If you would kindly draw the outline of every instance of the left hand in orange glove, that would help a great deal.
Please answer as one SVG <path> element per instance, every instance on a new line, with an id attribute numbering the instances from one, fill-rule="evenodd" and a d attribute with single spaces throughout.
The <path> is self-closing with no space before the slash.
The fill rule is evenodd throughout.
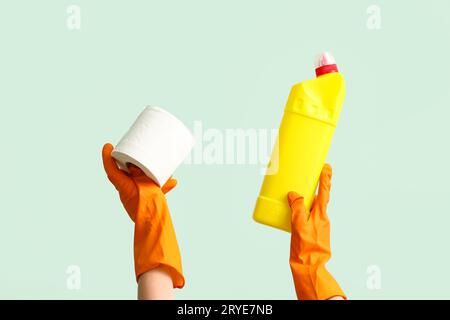
<path id="1" fill-rule="evenodd" d="M 304 204 L 304 199 L 295 192 L 289 192 L 288 199 L 292 212 L 291 244 L 290 253 L 290 264 L 298 299 L 311 300 L 323 300 L 338 297 L 346 298 L 344 293 L 332 275 L 327 271 L 325 266 L 331 256 L 330 241 L 330 225 L 327 213 L 327 207 L 330 191 L 332 170 L 330 165 L 326 164 L 323 168 L 319 181 L 318 193 L 313 203 L 310 215 L 307 211 Z"/>
<path id="2" fill-rule="evenodd" d="M 138 168 L 132 165 L 129 167 L 130 175 L 119 169 L 111 155 L 113 148 L 112 144 L 105 144 L 102 151 L 103 163 L 108 178 L 118 191 L 122 203 L 131 219 L 135 222 L 134 243 L 134 253 L 136 280 L 144 273 L 158 267 L 164 267 L 172 278 L 173 288 L 183 288 L 185 281 L 182 271 L 181 258 L 177 241 L 164 193 L 169 191 L 177 184 L 176 180 L 170 179 L 161 189 Z"/>

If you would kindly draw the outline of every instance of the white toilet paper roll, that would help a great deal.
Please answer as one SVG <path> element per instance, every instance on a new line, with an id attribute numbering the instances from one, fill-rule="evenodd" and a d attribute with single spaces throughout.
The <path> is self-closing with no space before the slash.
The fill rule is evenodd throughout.
<path id="1" fill-rule="evenodd" d="M 112 152 L 112 156 L 117 162 L 120 169 L 128 172 L 127 164 L 131 163 L 139 167 L 143 172 L 160 186 L 164 184 L 186 157 L 194 146 L 195 142 L 193 135 L 185 125 L 173 115 L 161 108 L 156 106 L 148 106 L 142 112 L 128 131 L 116 146 Z"/>

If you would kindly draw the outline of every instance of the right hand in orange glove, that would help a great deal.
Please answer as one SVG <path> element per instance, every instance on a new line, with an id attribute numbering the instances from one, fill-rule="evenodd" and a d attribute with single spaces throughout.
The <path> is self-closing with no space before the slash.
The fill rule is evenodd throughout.
<path id="1" fill-rule="evenodd" d="M 177 241 L 164 193 L 170 191 L 176 184 L 176 180 L 170 179 L 161 189 L 138 168 L 134 166 L 129 167 L 130 175 L 118 168 L 115 161 L 110 155 L 114 147 L 110 144 L 105 144 L 102 151 L 103 165 L 109 179 L 118 191 L 122 202 L 131 219 L 135 222 L 134 243 L 134 252 L 136 280 L 145 272 L 160 267 L 164 267 L 172 278 L 173 288 L 183 288 L 185 281 L 182 271 L 181 258 Z"/>
<path id="2" fill-rule="evenodd" d="M 330 165 L 326 164 L 323 169 L 320 175 L 318 193 L 313 203 L 310 215 L 306 210 L 303 197 L 294 192 L 289 192 L 288 199 L 292 211 L 291 230 L 290 264 L 298 299 L 307 300 L 323 300 L 338 297 L 346 298 L 344 293 L 332 275 L 327 271 L 325 266 L 331 256 L 330 241 L 330 226 L 327 214 L 327 206 L 329 198 L 331 183 L 332 170 Z"/>

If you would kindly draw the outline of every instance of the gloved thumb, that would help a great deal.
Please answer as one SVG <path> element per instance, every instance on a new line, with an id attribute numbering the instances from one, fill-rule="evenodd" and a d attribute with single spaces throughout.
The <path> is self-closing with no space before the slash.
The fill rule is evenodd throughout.
<path id="1" fill-rule="evenodd" d="M 161 189 L 163 192 L 165 194 L 172 190 L 177 184 L 177 180 L 171 177 L 161 188 Z"/>

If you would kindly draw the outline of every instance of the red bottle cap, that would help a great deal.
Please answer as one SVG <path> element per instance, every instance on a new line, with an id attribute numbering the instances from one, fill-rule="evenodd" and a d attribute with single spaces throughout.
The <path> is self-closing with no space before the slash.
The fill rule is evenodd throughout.
<path id="1" fill-rule="evenodd" d="M 331 65 L 326 65 L 319 67 L 315 69 L 316 77 L 318 77 L 322 75 L 329 74 L 327 73 L 339 72 L 336 64 L 329 64 Z"/>
<path id="2" fill-rule="evenodd" d="M 337 72 L 339 72 L 334 58 L 331 54 L 327 52 L 323 52 L 316 57 L 316 61 L 315 63 L 316 67 L 315 71 L 317 77 L 330 73 Z"/>

